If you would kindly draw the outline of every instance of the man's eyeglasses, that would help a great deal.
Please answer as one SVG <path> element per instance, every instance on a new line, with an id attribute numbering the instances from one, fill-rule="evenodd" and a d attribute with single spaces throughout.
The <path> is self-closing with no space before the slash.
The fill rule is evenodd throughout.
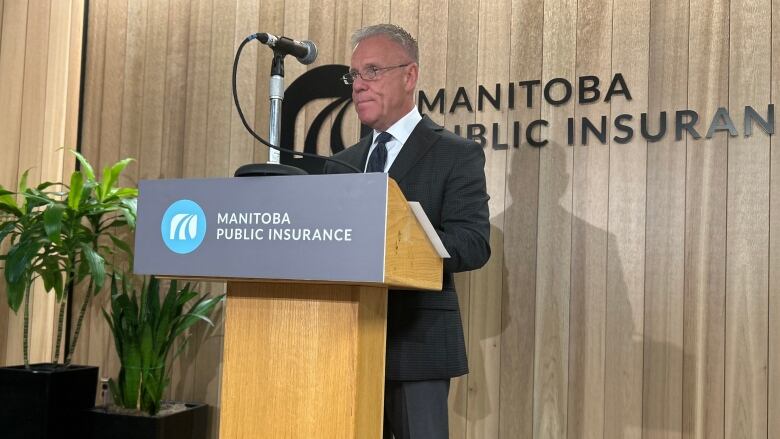
<path id="1" fill-rule="evenodd" d="M 392 69 L 402 67 L 406 67 L 412 63 L 407 63 L 398 65 L 385 67 L 378 67 L 372 66 L 368 67 L 362 71 L 352 70 L 348 73 L 342 76 L 343 82 L 347 85 L 353 84 L 356 78 L 359 77 L 365 81 L 371 81 L 377 79 L 379 72 L 386 71 Z"/>

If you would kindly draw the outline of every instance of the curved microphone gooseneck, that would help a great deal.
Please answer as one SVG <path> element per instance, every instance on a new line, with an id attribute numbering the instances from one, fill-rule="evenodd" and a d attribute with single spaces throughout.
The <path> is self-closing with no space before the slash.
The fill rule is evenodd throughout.
<path id="1" fill-rule="evenodd" d="M 339 164 L 348 168 L 358 173 L 362 173 L 362 170 L 348 163 L 336 159 L 302 151 L 298 151 L 288 148 L 282 148 L 272 144 L 261 137 L 251 128 L 246 119 L 240 105 L 237 90 L 237 73 L 238 65 L 241 53 L 245 45 L 251 41 L 258 39 L 259 34 L 252 34 L 243 40 L 240 44 L 238 48 L 234 59 L 232 77 L 232 93 L 235 106 L 241 121 L 248 132 L 257 140 L 264 145 L 280 152 L 287 152 L 296 155 L 317 158 Z"/>

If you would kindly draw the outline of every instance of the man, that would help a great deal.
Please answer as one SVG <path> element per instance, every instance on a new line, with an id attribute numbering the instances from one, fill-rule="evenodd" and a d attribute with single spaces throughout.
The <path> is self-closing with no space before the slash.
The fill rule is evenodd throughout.
<path id="1" fill-rule="evenodd" d="M 484 170 L 484 152 L 477 143 L 465 140 L 441 128 L 426 117 L 421 117 L 415 105 L 414 94 L 418 77 L 418 50 L 416 41 L 399 26 L 383 24 L 360 29 L 352 37 L 353 49 L 350 72 L 342 79 L 352 86 L 352 97 L 360 121 L 373 129 L 373 133 L 334 157 L 369 172 L 387 172 L 399 185 L 407 199 L 420 202 L 451 256 L 445 260 L 442 292 L 390 292 L 388 306 L 385 406 L 385 438 L 408 439 L 448 438 L 447 401 L 450 379 L 468 372 L 462 326 L 452 273 L 476 269 L 484 265 L 490 256 L 488 198 Z M 344 166 L 327 162 L 324 173 L 352 172 Z"/>

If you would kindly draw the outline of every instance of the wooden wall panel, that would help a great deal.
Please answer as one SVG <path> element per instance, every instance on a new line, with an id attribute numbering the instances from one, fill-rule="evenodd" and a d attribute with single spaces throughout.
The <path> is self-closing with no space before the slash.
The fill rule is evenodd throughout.
<path id="1" fill-rule="evenodd" d="M 37 0 L 0 2 L 0 97 L 4 105 L 0 108 L 0 152 L 3 158 L 0 168 L 0 184 L 13 191 L 20 175 L 29 169 L 28 184 L 32 186 L 44 181 L 60 181 L 68 179 L 73 168 L 73 159 L 62 147 L 75 147 L 76 119 L 70 114 L 79 92 L 80 59 L 83 1 L 65 1 L 54 3 Z M 45 294 L 42 285 L 35 285 L 30 302 L 30 362 L 50 361 L 53 353 L 56 316 L 59 309 L 54 300 L 54 296 Z M 0 290 L 0 365 L 20 364 L 22 360 L 22 317 L 15 315 L 8 310 L 4 285 Z"/>
<path id="2" fill-rule="evenodd" d="M 768 413 L 777 413 L 780 409 L 780 148 L 776 139 L 770 139 L 771 158 L 770 165 L 770 177 L 769 244 L 769 317 L 768 344 L 769 348 L 768 357 L 768 396 L 767 407 Z M 772 48 L 774 54 L 780 47 L 780 5 L 779 1 L 772 1 Z M 780 94 L 780 59 L 772 56 L 770 101 L 775 101 Z M 768 437 L 780 436 L 780 417 L 768 415 Z"/>
<path id="3" fill-rule="evenodd" d="M 0 184 L 12 191 L 18 180 L 18 165 L 21 117 L 22 113 L 22 95 L 27 17 L 27 2 L 18 1 L 4 4 L 2 19 L 3 23 L 0 36 L 0 101 L 5 103 L 0 110 L 0 148 L 5 158 L 0 165 Z M 3 332 L 8 335 L 3 336 L 5 348 L 1 355 L 6 364 L 19 364 L 22 360 L 22 332 L 21 319 L 8 310 L 7 300 L 2 300 L 3 310 L 0 314 Z M 5 288 L 4 284 L 0 288 L 5 299 Z"/>
<path id="4" fill-rule="evenodd" d="M 728 135 L 693 141 L 689 138 L 687 148 L 685 274 L 684 326 L 683 431 L 686 437 L 701 439 L 708 438 L 723 439 L 724 389 L 724 353 L 726 254 L 726 196 Z M 717 107 L 727 107 L 729 87 L 728 83 L 729 57 L 728 53 L 729 3 L 725 1 L 707 2 L 697 1 L 690 2 L 690 11 L 698 11 L 709 7 L 709 14 L 690 13 L 688 104 L 691 108 L 698 108 L 703 134 Z"/>
<path id="5" fill-rule="evenodd" d="M 501 355 L 499 413 L 499 437 L 526 439 L 533 437 L 534 415 L 534 372 L 537 234 L 539 181 L 539 148 L 531 147 L 525 139 L 515 148 L 513 131 L 512 145 L 508 152 L 504 218 L 504 258 L 501 324 Z M 544 2 L 516 0 L 512 2 L 511 30 L 510 81 L 541 79 L 544 17 Z M 523 121 L 519 129 L 524 134 L 529 122 L 541 118 L 541 87 L 536 87 L 529 92 L 536 105 L 528 106 L 524 101 L 525 93 L 520 94 L 521 98 L 516 99 L 515 107 L 508 112 L 508 120 Z"/>
<path id="6" fill-rule="evenodd" d="M 468 124 L 484 124 L 494 257 L 484 270 L 456 276 L 472 374 L 452 381 L 450 423 L 452 438 L 740 437 L 773 436 L 780 428 L 769 414 L 778 404 L 778 316 L 776 222 L 777 156 L 757 125 L 751 138 L 742 137 L 742 106 L 751 104 L 762 114 L 777 90 L 769 67 L 771 12 L 768 2 L 630 2 L 618 0 L 477 1 L 387 0 L 382 2 L 205 0 L 127 1 L 91 1 L 82 149 L 101 166 L 129 154 L 140 160 L 129 171 L 128 184 L 139 178 L 227 176 L 241 163 L 266 160 L 266 149 L 250 139 L 236 117 L 230 96 L 230 69 L 237 46 L 248 33 L 263 31 L 316 41 L 322 50 L 317 65 L 349 62 L 351 33 L 360 26 L 388 20 L 404 25 L 419 40 L 421 51 L 420 87 L 431 98 L 441 87 L 447 90 L 444 115 L 435 110 L 430 117 L 465 136 Z M 174 366 L 172 397 L 204 400 L 218 407 L 222 324 L 194 332 L 202 347 L 188 351 Z M 246 114 L 261 135 L 267 135 L 269 49 L 252 42 L 244 52 L 238 87 Z M 699 112 L 698 130 L 703 136 L 716 109 L 727 106 L 741 135 L 731 138 L 723 131 L 709 139 L 674 140 L 674 110 L 688 108 Z M 0 76 L 19 83 L 19 88 L 0 83 L 0 97 L 11 103 L 23 101 L 23 82 L 9 73 L 15 68 L 5 50 L 10 2 L 0 0 L 3 18 L 0 36 Z M 96 309 L 88 317 L 92 336 L 83 357 L 112 371 L 116 364 Z M 558 76 L 574 84 L 574 99 L 561 106 L 542 102 L 543 83 Z M 596 103 L 576 103 L 578 76 L 597 75 L 602 96 Z M 581 146 L 581 117 L 597 122 L 607 116 L 607 146 L 592 138 Z M 660 111 L 667 111 L 667 133 L 662 141 L 647 143 L 640 133 L 640 113 L 648 112 L 651 133 L 657 130 Z M 502 84 L 502 108 L 476 110 L 478 85 L 490 88 Z M 632 114 L 633 141 L 625 145 L 614 141 L 613 119 L 622 113 Z M 551 141 L 544 148 L 531 147 L 524 138 L 527 123 L 542 118 L 551 124 L 533 135 Z M 606 103 L 603 95 L 616 72 L 624 76 L 633 99 L 618 95 Z M 316 101 L 301 114 L 296 129 L 300 147 L 306 127 L 326 103 Z M 475 111 L 448 110 L 459 86 L 470 96 Z M 345 143 L 357 139 L 358 126 L 352 111 L 342 130 Z M 286 85 L 310 68 L 288 60 Z M 492 123 L 502 123 L 499 140 L 509 141 L 508 149 L 492 148 Z M 0 121 L 17 139 L 21 137 L 21 112 L 14 123 Z M 543 80 L 530 91 L 534 105 L 526 106 L 524 80 Z M 567 118 L 574 117 L 575 146 L 567 145 Z M 510 82 L 514 84 L 514 107 L 506 101 Z M 519 122 L 519 145 L 514 146 L 514 121 Z M 212 433 L 215 438 L 219 412 L 214 411 Z M 750 376 L 737 373 L 746 367 L 758 372 Z"/>
<path id="7" fill-rule="evenodd" d="M 470 96 L 475 96 L 477 80 L 477 39 L 472 37 L 479 34 L 478 21 L 473 19 L 478 13 L 478 3 L 462 0 L 448 2 L 447 25 L 447 48 L 458 48 L 458 50 L 446 50 L 446 65 L 458 65 L 457 69 L 446 69 L 446 90 L 455 90 L 462 86 Z M 468 375 L 452 380 L 450 391 L 450 407 L 449 420 L 451 438 L 467 439 L 469 386 Z M 462 273 L 455 276 L 455 280 L 458 296 L 465 337 L 469 340 L 470 322 L 470 274 Z M 458 124 L 463 134 L 467 125 L 475 122 L 475 114 L 464 111 L 460 106 L 454 113 L 446 112 L 443 125 L 452 132 Z"/>
<path id="8" fill-rule="evenodd" d="M 607 269 L 606 375 L 609 379 L 605 383 L 605 438 L 641 438 L 642 408 L 643 345 L 644 311 L 646 187 L 646 164 L 647 144 L 636 129 L 632 142 L 622 145 L 612 141 L 610 148 L 608 231 L 613 238 L 608 242 Z M 622 73 L 630 86 L 632 101 L 617 97 L 612 100 L 612 116 L 625 113 L 636 114 L 647 111 L 648 105 L 649 1 L 631 2 L 618 0 L 613 3 L 612 73 Z M 633 126 L 639 123 L 635 116 Z"/>
<path id="9" fill-rule="evenodd" d="M 471 274 L 469 290 L 473 292 L 468 303 L 470 317 L 467 346 L 471 363 L 468 384 L 467 418 L 468 422 L 467 437 L 497 437 L 499 429 L 500 371 L 500 336 L 502 328 L 501 311 L 503 287 L 503 241 L 505 198 L 507 146 L 492 145 L 494 123 L 504 128 L 498 131 L 498 142 L 507 144 L 508 138 L 506 107 L 496 112 L 486 100 L 483 112 L 477 112 L 476 123 L 483 125 L 486 129 L 484 136 L 487 140 L 484 148 L 486 159 L 485 169 L 488 191 L 491 195 L 489 205 L 491 220 L 490 243 L 493 256 L 485 266 Z M 511 31 L 511 15 L 504 12 L 511 8 L 511 1 L 480 3 L 477 67 L 477 84 L 483 84 L 491 94 L 496 94 L 494 84 L 501 84 L 502 90 L 509 81 L 509 57 L 511 53 L 511 40 L 506 37 Z"/>
<path id="10" fill-rule="evenodd" d="M 255 123 L 255 131 L 265 138 L 268 138 L 269 122 L 269 78 L 272 57 L 267 53 L 268 49 L 259 45 L 247 51 L 254 51 L 257 55 L 258 68 L 257 73 L 257 85 Z M 269 0 L 261 3 L 260 10 L 259 31 L 271 33 L 284 31 L 284 20 L 285 6 L 283 2 Z M 255 141 L 254 163 L 265 163 L 268 158 L 268 148 Z"/>
<path id="11" fill-rule="evenodd" d="M 591 136 L 587 146 L 574 147 L 573 168 L 571 177 L 573 189 L 572 214 L 572 238 L 569 377 L 568 437 L 599 439 L 603 437 L 605 417 L 604 409 L 605 365 L 607 250 L 608 241 L 609 157 L 610 148 Z M 578 1 L 576 76 L 592 75 L 601 79 L 600 92 L 606 93 L 604 82 L 611 76 L 612 42 L 612 0 Z M 597 102 L 577 105 L 574 112 L 577 137 L 581 137 L 581 118 L 585 117 L 598 125 L 602 116 L 612 117 L 609 104 L 602 96 Z M 613 131 L 608 129 L 607 136 Z"/>
<path id="12" fill-rule="evenodd" d="M 645 265 L 645 330 L 644 339 L 642 424 L 643 438 L 681 438 L 683 358 L 683 330 L 685 206 L 686 143 L 676 141 L 667 118 L 666 129 L 670 131 L 661 141 L 649 144 L 647 152 L 647 187 Z M 648 119 L 653 121 L 649 129 L 654 133 L 660 129 L 658 121 L 662 112 L 668 116 L 673 115 L 672 109 L 687 108 L 688 46 L 677 42 L 686 41 L 688 34 L 689 12 L 687 2 L 661 1 L 651 3 L 650 18 Z"/>
<path id="13" fill-rule="evenodd" d="M 0 300 L 0 328 L 3 332 L 7 332 L 8 322 L 10 310 L 5 300 Z M 0 364 L 5 364 L 7 336 L 0 336 Z M 2 36 L 3 20 L 4 0 L 0 0 L 0 59 L 2 59 L 3 43 Z M 0 297 L 4 297 L 5 293 L 5 287 L 0 283 Z M 7 177 L 3 178 L 3 180 L 0 184 L 4 185 L 9 184 Z"/>
<path id="14" fill-rule="evenodd" d="M 572 170 L 572 149 L 567 146 L 567 119 L 573 115 L 574 105 L 571 100 L 566 104 L 554 106 L 546 100 L 541 103 L 541 117 L 549 122 L 549 128 L 541 130 L 541 135 L 550 140 L 540 151 L 539 190 L 537 241 L 535 361 L 534 376 L 534 438 L 563 437 L 567 432 L 569 335 L 569 306 L 571 286 L 569 269 L 571 258 L 571 229 L 572 189 L 570 177 Z M 545 2 L 544 11 L 542 84 L 556 78 L 563 78 L 571 83 L 575 80 L 577 1 L 554 0 Z M 559 99 L 566 93 L 562 85 L 550 90 L 550 96 Z"/>
<path id="15" fill-rule="evenodd" d="M 27 9 L 27 22 L 24 67 L 24 80 L 22 92 L 22 107 L 18 161 L 19 176 L 22 172 L 29 171 L 28 178 L 31 184 L 42 181 L 45 176 L 41 168 L 44 148 L 48 154 L 50 149 L 43 146 L 44 113 L 46 106 L 46 84 L 48 63 L 50 16 L 50 5 L 48 1 L 30 0 Z M 30 359 L 42 359 L 49 358 L 53 349 L 53 340 L 51 335 L 54 330 L 53 325 L 55 311 L 53 297 L 45 294 L 41 282 L 36 282 L 30 301 L 30 319 L 34 322 L 45 323 L 44 325 L 34 324 L 30 327 L 30 340 L 36 340 L 38 343 L 30 343 Z"/>
<path id="16" fill-rule="evenodd" d="M 769 137 L 759 131 L 748 138 L 737 136 L 730 139 L 728 154 L 728 189 L 726 291 L 725 438 L 746 438 L 767 437 L 767 376 L 769 215 Z M 729 103 L 730 113 L 736 122 L 742 120 L 744 106 L 751 105 L 762 110 L 769 103 L 771 66 L 771 40 L 765 36 L 771 31 L 771 3 L 767 1 L 756 2 L 732 1 L 730 5 L 730 31 Z"/>

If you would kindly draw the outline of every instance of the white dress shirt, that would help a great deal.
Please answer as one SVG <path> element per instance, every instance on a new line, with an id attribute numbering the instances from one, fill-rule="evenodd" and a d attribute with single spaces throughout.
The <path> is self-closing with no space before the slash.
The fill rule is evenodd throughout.
<path id="1" fill-rule="evenodd" d="M 422 118 L 416 106 L 414 106 L 411 111 L 386 130 L 393 138 L 386 143 L 387 155 L 384 172 L 387 173 L 400 152 L 404 144 Z M 373 140 L 367 157 L 371 157 L 371 154 L 377 145 L 377 138 L 381 131 L 374 130 L 373 135 Z M 368 164 L 368 159 L 364 167 L 364 173 Z"/>

